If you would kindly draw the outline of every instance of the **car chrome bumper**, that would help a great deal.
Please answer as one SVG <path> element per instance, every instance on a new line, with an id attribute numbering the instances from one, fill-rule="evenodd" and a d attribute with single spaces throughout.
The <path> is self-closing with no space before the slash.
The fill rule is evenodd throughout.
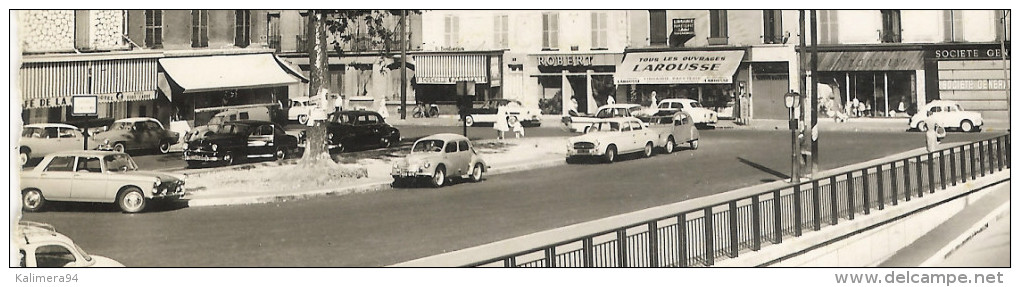
<path id="1" fill-rule="evenodd" d="M 215 152 L 204 152 L 198 153 L 189 151 L 185 151 L 184 156 L 184 160 L 189 161 L 198 161 L 211 162 L 224 161 L 224 157 Z"/>
<path id="2" fill-rule="evenodd" d="M 568 149 L 567 152 L 567 157 L 582 156 L 601 156 L 605 153 L 601 150 L 597 149 Z"/>

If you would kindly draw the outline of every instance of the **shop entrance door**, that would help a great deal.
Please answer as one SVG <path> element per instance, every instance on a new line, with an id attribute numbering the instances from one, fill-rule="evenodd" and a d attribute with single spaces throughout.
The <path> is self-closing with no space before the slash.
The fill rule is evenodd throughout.
<path id="1" fill-rule="evenodd" d="M 789 74 L 755 74 L 751 91 L 753 106 L 753 118 L 758 119 L 788 119 L 787 111 L 784 102 L 784 95 L 788 93 L 789 83 Z"/>

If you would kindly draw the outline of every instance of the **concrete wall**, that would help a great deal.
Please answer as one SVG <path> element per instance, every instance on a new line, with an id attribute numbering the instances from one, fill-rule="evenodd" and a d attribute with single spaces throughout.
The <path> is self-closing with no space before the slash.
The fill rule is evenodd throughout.
<path id="1" fill-rule="evenodd" d="M 503 48 L 495 45 L 494 30 L 494 17 L 507 14 L 509 22 L 509 48 L 510 52 L 527 53 L 542 51 L 542 13 L 559 13 L 558 47 L 558 51 L 570 51 L 572 46 L 578 46 L 578 51 L 590 51 L 592 47 L 591 42 L 591 21 L 592 13 L 607 13 L 608 23 L 608 51 L 622 51 L 628 44 L 629 25 L 627 11 L 621 10 L 590 11 L 584 10 L 546 10 L 512 11 L 476 10 L 467 11 L 446 10 L 426 11 L 421 15 L 423 49 L 432 51 L 453 48 L 462 48 L 466 50 L 486 50 Z M 460 26 L 458 44 L 453 47 L 445 47 L 445 19 L 448 15 L 458 17 Z"/>

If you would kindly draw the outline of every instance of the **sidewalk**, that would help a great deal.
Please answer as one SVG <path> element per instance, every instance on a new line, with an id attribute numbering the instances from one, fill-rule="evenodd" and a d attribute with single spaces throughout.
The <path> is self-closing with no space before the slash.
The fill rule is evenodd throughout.
<path id="1" fill-rule="evenodd" d="M 818 127 L 820 131 L 876 131 L 903 132 L 908 130 L 908 118 L 852 118 L 844 122 L 836 122 L 830 118 L 819 118 L 819 123 Z M 788 120 L 752 119 L 749 125 L 740 125 L 731 120 L 721 120 L 714 126 L 718 129 L 770 130 L 788 130 Z M 1004 131 L 1009 129 L 1009 122 L 1005 120 L 986 120 L 984 126 L 982 126 L 981 131 Z"/>
<path id="2" fill-rule="evenodd" d="M 267 163 L 258 168 L 239 168 L 189 175 L 187 180 L 189 187 L 185 197 L 189 206 L 209 206 L 263 203 L 281 201 L 321 195 L 338 195 L 373 191 L 388 188 L 393 180 L 389 174 L 394 160 L 401 160 L 407 151 L 393 154 L 385 154 L 376 158 L 359 160 L 355 163 L 341 164 L 340 166 L 353 170 L 339 179 L 335 176 L 323 175 L 312 179 L 325 181 L 325 187 L 319 186 L 312 182 L 295 182 L 283 187 L 268 188 L 271 183 L 268 177 L 288 176 L 287 171 L 298 169 L 296 164 L 278 165 L 274 163 Z M 555 138 L 533 138 L 511 139 L 500 142 L 493 140 L 482 140 L 473 142 L 476 149 L 491 168 L 484 176 L 565 164 L 565 152 L 564 148 L 566 137 Z"/>

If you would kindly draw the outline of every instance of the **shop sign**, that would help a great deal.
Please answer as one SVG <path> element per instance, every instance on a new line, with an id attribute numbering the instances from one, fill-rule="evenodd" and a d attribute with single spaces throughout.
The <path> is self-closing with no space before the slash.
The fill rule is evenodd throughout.
<path id="1" fill-rule="evenodd" d="M 32 99 L 24 101 L 22 108 L 26 109 L 41 108 L 48 108 L 68 106 L 71 105 L 72 99 L 73 96 L 65 96 L 63 97 L 52 97 L 37 99 Z"/>
<path id="2" fill-rule="evenodd" d="M 843 52 L 829 52 L 819 53 L 818 68 L 821 71 L 876 71 L 919 70 L 923 70 L 922 51 L 845 51 Z"/>
<path id="3" fill-rule="evenodd" d="M 467 76 L 447 77 L 437 76 L 439 77 L 431 76 L 421 76 L 423 77 L 418 77 L 417 82 L 423 84 L 454 84 L 460 81 L 473 81 L 477 83 L 483 83 L 487 82 L 484 76 Z"/>
<path id="4" fill-rule="evenodd" d="M 101 94 L 97 95 L 100 103 L 123 102 L 131 101 L 152 100 L 156 98 L 156 92 L 153 90 L 148 90 L 146 91 L 140 91 L 122 92 L 105 94 Z"/>
<path id="5" fill-rule="evenodd" d="M 72 116 L 94 116 L 98 115 L 98 97 L 94 95 L 77 95 L 72 97 Z"/>
<path id="6" fill-rule="evenodd" d="M 1004 53 L 999 45 L 989 45 L 984 47 L 978 46 L 964 46 L 946 47 L 930 50 L 927 56 L 934 59 L 939 60 L 992 60 L 996 59 L 1001 60 L 1005 53 L 1006 59 L 1010 59 L 1010 49 L 1008 46 Z"/>
<path id="7" fill-rule="evenodd" d="M 998 79 L 973 79 L 971 80 L 939 80 L 939 86 L 940 90 L 1008 90 L 1008 84 L 1006 80 Z"/>
<path id="8" fill-rule="evenodd" d="M 573 66 L 578 67 L 605 66 L 613 66 L 617 65 L 616 57 L 612 54 L 568 54 L 564 55 L 541 55 L 533 56 L 537 62 L 537 65 L 541 67 L 569 67 Z"/>
<path id="9" fill-rule="evenodd" d="M 622 63 L 617 67 L 617 71 L 614 77 L 614 84 L 688 84 L 711 83 L 732 83 L 734 73 L 738 67 L 745 51 L 686 51 L 684 52 L 668 52 L 634 53 L 628 54 Z"/>

